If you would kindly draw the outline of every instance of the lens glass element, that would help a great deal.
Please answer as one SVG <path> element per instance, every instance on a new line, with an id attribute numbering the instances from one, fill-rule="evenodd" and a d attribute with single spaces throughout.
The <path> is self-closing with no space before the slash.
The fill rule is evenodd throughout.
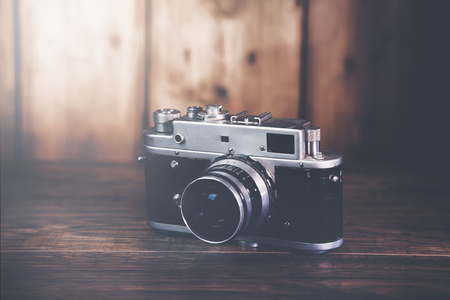
<path id="1" fill-rule="evenodd" d="M 238 194 L 232 191 L 230 186 L 219 180 L 200 178 L 189 185 L 186 189 L 183 195 L 181 207 L 183 218 L 191 231 L 200 238 L 209 242 L 217 243 L 225 241 L 233 237 L 242 224 L 242 207 L 239 206 L 238 201 L 240 201 Z"/>

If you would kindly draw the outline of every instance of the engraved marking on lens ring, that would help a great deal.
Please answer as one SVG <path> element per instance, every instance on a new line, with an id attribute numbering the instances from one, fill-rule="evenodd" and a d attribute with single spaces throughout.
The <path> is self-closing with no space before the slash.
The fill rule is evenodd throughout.
<path id="1" fill-rule="evenodd" d="M 216 162 L 210 165 L 206 172 L 210 169 L 216 166 L 224 164 L 227 165 L 233 165 L 247 172 L 254 181 L 260 193 L 262 205 L 261 214 L 259 219 L 255 226 L 256 229 L 259 226 L 265 221 L 269 211 L 270 201 L 270 194 L 267 186 L 264 179 L 262 177 L 253 167 L 239 160 L 235 159 L 224 159 Z M 273 179 L 270 173 L 266 170 L 267 175 Z"/>
<path id="2" fill-rule="evenodd" d="M 244 219 L 244 209 L 241 196 L 231 184 L 222 179 L 216 177 L 210 176 L 203 176 L 196 179 L 189 184 L 184 190 L 182 195 L 180 204 L 182 217 L 185 224 L 194 235 L 201 240 L 213 244 L 218 244 L 226 242 L 235 237 L 242 227 Z M 185 194 L 188 188 L 194 183 L 200 180 L 206 180 L 204 179 L 216 181 L 224 185 L 231 191 L 238 205 L 240 214 L 239 221 L 237 228 L 232 235 L 228 238 L 222 241 L 211 241 L 204 238 L 195 233 L 189 225 L 183 212 L 183 206 Z"/>

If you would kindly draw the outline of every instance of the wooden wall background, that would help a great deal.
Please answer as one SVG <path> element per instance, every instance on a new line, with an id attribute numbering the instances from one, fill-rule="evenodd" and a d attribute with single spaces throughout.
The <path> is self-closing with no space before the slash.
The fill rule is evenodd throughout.
<path id="1" fill-rule="evenodd" d="M 1 161 L 17 160 L 131 162 L 140 154 L 140 133 L 151 121 L 151 111 L 163 107 L 184 108 L 190 105 L 220 102 L 233 113 L 246 109 L 256 114 L 270 109 L 275 117 L 306 117 L 322 128 L 322 147 L 342 151 L 347 161 L 400 161 L 425 160 L 446 148 L 446 113 L 443 107 L 447 101 L 449 38 L 448 3 L 444 1 L 373 0 L 263 0 L 91 0 L 69 1 L 47 0 L 0 0 L 0 35 Z"/>

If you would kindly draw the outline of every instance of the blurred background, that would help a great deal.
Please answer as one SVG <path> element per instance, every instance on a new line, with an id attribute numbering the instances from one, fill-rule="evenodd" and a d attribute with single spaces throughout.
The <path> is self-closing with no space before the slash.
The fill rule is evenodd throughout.
<path id="1" fill-rule="evenodd" d="M 346 163 L 385 162 L 414 167 L 427 165 L 443 169 L 442 162 L 448 162 L 447 123 L 449 96 L 449 1 L 389 0 L 84 0 L 72 1 L 50 0 L 0 0 L 0 48 L 1 162 L 53 161 L 125 163 L 134 161 L 141 153 L 141 132 L 151 124 L 151 113 L 158 108 L 176 108 L 184 112 L 187 106 L 220 103 L 233 114 L 245 109 L 254 114 L 270 111 L 275 117 L 306 118 L 322 128 L 322 148 L 343 152 Z"/>

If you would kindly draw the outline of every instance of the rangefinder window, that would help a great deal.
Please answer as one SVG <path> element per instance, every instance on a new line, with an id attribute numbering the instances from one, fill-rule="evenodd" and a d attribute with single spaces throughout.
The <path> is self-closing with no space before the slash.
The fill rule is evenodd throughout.
<path id="1" fill-rule="evenodd" d="M 293 135 L 289 135 L 277 134 L 267 133 L 267 151 L 269 152 L 276 153 L 289 154 L 293 154 L 295 153 L 294 142 L 294 137 Z"/>

